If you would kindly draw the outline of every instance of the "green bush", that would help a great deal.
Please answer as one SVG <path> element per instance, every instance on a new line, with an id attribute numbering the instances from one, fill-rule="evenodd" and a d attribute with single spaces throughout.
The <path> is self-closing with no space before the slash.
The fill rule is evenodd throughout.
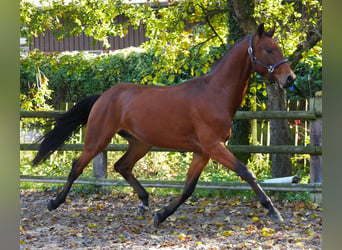
<path id="1" fill-rule="evenodd" d="M 39 69 L 49 80 L 49 87 L 52 91 L 50 102 L 57 110 L 61 102 L 76 102 L 83 97 L 103 92 L 115 84 L 122 82 L 131 82 L 143 84 L 170 85 L 174 85 L 203 74 L 209 70 L 211 66 L 218 60 L 219 54 L 222 55 L 225 51 L 220 47 L 213 47 L 208 53 L 200 58 L 194 53 L 192 57 L 179 57 L 177 61 L 181 68 L 177 73 L 171 71 L 171 73 L 160 71 L 156 65 L 161 65 L 160 58 L 154 51 L 137 48 L 129 48 L 110 53 L 100 55 L 84 52 L 70 52 L 45 54 L 36 50 L 30 52 L 28 56 L 22 56 L 20 59 L 20 90 L 22 94 L 28 93 L 36 81 L 36 74 Z"/>
<path id="2" fill-rule="evenodd" d="M 21 57 L 20 62 L 20 87 L 23 94 L 27 93 L 36 81 L 36 73 L 38 69 L 49 79 L 49 88 L 54 91 L 51 95 L 52 104 L 57 108 L 61 102 L 76 102 L 83 97 L 103 92 L 112 86 L 120 82 L 140 82 L 145 77 L 152 74 L 153 68 L 152 69 L 154 58 L 153 53 L 137 48 L 128 48 L 130 49 L 121 50 L 114 53 L 99 55 L 83 52 L 70 52 L 58 54 L 45 54 L 38 51 L 33 51 L 26 57 Z"/>
<path id="3" fill-rule="evenodd" d="M 30 90 L 36 81 L 36 76 L 38 71 L 42 72 L 49 80 L 49 87 L 52 91 L 50 103 L 57 109 L 62 102 L 76 102 L 83 97 L 103 92 L 115 84 L 122 82 L 132 82 L 144 84 L 173 85 L 182 82 L 206 72 L 215 64 L 218 59 L 219 55 L 223 55 L 225 50 L 220 47 L 212 47 L 208 53 L 200 58 L 196 58 L 196 53 L 191 53 L 191 57 L 182 57 L 178 58 L 176 63 L 180 65 L 180 71 L 171 73 L 159 72 L 156 65 L 160 64 L 160 57 L 156 56 L 154 51 L 137 48 L 129 48 L 110 53 L 99 55 L 83 52 L 72 52 L 45 54 L 36 50 L 29 53 L 29 55 L 20 59 L 20 84 L 21 94 L 27 94 Z M 288 98 L 294 99 L 313 96 L 316 91 L 322 89 L 321 71 L 322 67 L 321 57 L 314 55 L 310 55 L 307 59 L 300 62 L 296 68 L 297 79 L 296 84 L 299 90 L 288 90 Z M 260 88 L 257 92 L 258 98 L 263 101 L 267 100 L 264 88 Z M 259 76 L 250 84 L 252 89 L 255 81 L 263 84 L 264 80 Z M 260 95 L 259 91 L 263 91 Z"/>

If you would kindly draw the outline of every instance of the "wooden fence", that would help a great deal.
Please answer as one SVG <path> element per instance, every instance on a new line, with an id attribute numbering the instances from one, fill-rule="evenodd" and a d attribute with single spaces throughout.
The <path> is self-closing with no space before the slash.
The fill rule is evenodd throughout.
<path id="1" fill-rule="evenodd" d="M 288 154 L 310 154 L 310 168 L 311 184 L 261 184 L 266 190 L 283 191 L 310 191 L 314 196 L 315 201 L 321 201 L 322 183 L 322 162 L 321 158 L 322 152 L 322 142 L 321 138 L 322 134 L 321 120 L 322 116 L 322 100 L 321 95 L 310 99 L 310 111 L 241 111 L 236 113 L 233 119 L 254 119 L 261 120 L 276 119 L 299 120 L 306 120 L 310 122 L 310 145 L 300 146 L 291 145 L 271 146 L 235 145 L 228 145 L 229 150 L 234 153 L 265 153 Z M 119 180 L 114 180 L 106 179 L 107 175 L 107 151 L 127 151 L 128 144 L 109 144 L 102 153 L 99 154 L 93 161 L 93 178 L 79 178 L 76 183 L 80 183 L 100 185 L 115 185 L 124 186 L 127 184 Z M 198 188 L 217 189 L 227 189 L 248 190 L 251 188 L 244 183 L 221 183 L 199 183 Z M 58 116 L 66 111 L 20 111 L 20 118 L 53 118 Z M 20 176 L 20 180 L 24 182 L 37 182 L 62 183 L 66 182 L 66 177 L 62 177 L 58 178 L 54 177 L 28 176 Z M 142 181 L 142 184 L 147 187 L 182 187 L 184 182 L 164 181 Z M 81 151 L 83 148 L 83 144 L 67 144 L 58 149 L 62 151 Z M 32 151 L 37 150 L 39 145 L 27 143 L 20 143 L 20 150 L 24 150 Z M 158 151 L 181 152 L 180 150 L 176 150 L 156 147 L 152 147 L 151 151 Z"/>

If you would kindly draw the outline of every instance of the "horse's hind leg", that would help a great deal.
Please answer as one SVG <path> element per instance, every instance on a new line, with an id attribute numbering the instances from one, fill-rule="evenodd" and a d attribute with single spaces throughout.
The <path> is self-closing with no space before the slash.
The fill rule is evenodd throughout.
<path id="1" fill-rule="evenodd" d="M 139 199 L 143 202 L 139 206 L 139 213 L 144 214 L 146 210 L 148 210 L 149 203 L 148 202 L 148 198 L 149 196 L 147 192 L 134 176 L 132 172 L 133 167 L 136 162 L 140 159 L 150 150 L 151 146 L 146 145 L 140 142 L 133 137 L 129 136 L 131 137 L 126 138 L 129 143 L 129 147 L 127 152 L 116 162 L 114 166 L 116 171 L 120 173 L 130 185 L 131 185 L 138 195 Z"/>
<path id="2" fill-rule="evenodd" d="M 114 134 L 116 130 L 110 131 L 98 126 L 98 124 L 89 123 L 86 131 L 86 138 L 84 148 L 82 153 L 78 160 L 74 161 L 70 172 L 68 177 L 67 182 L 62 191 L 57 195 L 56 199 L 52 200 L 48 202 L 47 206 L 50 211 L 55 209 L 59 207 L 64 202 L 67 195 L 70 190 L 73 183 L 82 173 L 84 169 L 94 157 L 98 154 L 107 146 Z"/>
<path id="3" fill-rule="evenodd" d="M 195 189 L 196 185 L 201 173 L 206 165 L 209 159 L 207 156 L 196 154 L 194 153 L 192 162 L 188 171 L 185 185 L 182 194 L 172 201 L 169 205 L 164 208 L 164 211 L 161 212 L 156 214 L 154 218 L 154 223 L 155 227 L 159 227 L 160 224 L 169 216 L 173 214 L 176 210 L 185 200 L 191 196 Z"/>
<path id="4" fill-rule="evenodd" d="M 55 209 L 59 207 L 63 202 L 64 204 L 67 195 L 70 190 L 73 183 L 79 176 L 83 171 L 83 170 L 88 164 L 93 157 L 96 156 L 96 153 L 88 152 L 83 151 L 81 157 L 73 162 L 71 171 L 70 172 L 68 177 L 67 182 L 62 191 L 57 195 L 56 199 L 52 200 L 51 200 L 47 203 L 47 207 L 50 211 Z"/>

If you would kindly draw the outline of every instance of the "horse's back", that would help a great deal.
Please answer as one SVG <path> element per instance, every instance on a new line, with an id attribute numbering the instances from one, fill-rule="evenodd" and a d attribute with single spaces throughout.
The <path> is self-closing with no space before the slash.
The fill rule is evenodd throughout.
<path id="1" fill-rule="evenodd" d="M 112 87 L 103 94 L 95 107 L 97 116 L 109 116 L 104 122 L 110 123 L 112 127 L 119 131 L 124 131 L 139 140 L 147 144 L 164 147 L 168 147 L 186 149 L 190 149 L 197 138 L 194 132 L 194 127 L 192 123 L 193 115 L 191 112 L 191 98 L 187 97 L 189 92 L 186 85 L 180 85 L 169 87 L 164 87 L 140 85 L 131 83 L 122 83 Z"/>

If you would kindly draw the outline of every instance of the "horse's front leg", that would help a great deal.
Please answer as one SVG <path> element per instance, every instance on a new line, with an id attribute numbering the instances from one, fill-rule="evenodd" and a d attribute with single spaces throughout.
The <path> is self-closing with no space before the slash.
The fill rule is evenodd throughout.
<path id="1" fill-rule="evenodd" d="M 216 143 L 215 146 L 210 147 L 210 151 L 208 152 L 211 158 L 217 161 L 222 164 L 227 168 L 235 172 L 244 180 L 250 185 L 252 189 L 258 197 L 262 205 L 268 210 L 268 214 L 270 218 L 274 221 L 284 221 L 278 210 L 276 209 L 271 200 L 265 193 L 261 187 L 256 181 L 256 177 L 251 171 L 251 170 L 233 156 L 226 148 L 223 143 Z"/>
<path id="2" fill-rule="evenodd" d="M 188 198 L 189 198 L 194 191 L 198 180 L 200 175 L 207 163 L 209 159 L 207 156 L 200 155 L 194 153 L 192 162 L 188 171 L 187 176 L 186 182 L 182 194 L 172 201 L 169 205 L 165 207 L 163 211 L 156 214 L 154 218 L 154 223 L 155 227 L 159 227 L 159 226 L 162 222 L 166 220 L 166 218 L 173 214 L 180 205 Z"/>

